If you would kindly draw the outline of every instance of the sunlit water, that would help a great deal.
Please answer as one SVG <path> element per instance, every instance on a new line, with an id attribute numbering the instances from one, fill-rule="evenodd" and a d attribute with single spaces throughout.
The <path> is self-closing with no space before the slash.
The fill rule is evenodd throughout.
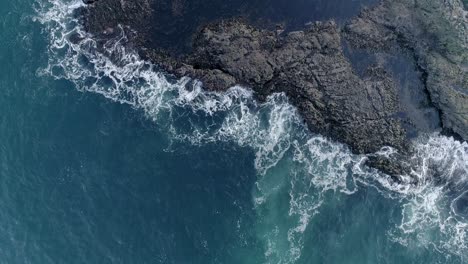
<path id="1" fill-rule="evenodd" d="M 417 153 L 409 161 L 415 169 L 408 177 L 419 178 L 418 185 L 394 183 L 390 178 L 362 165 L 366 157 L 351 154 L 347 147 L 307 131 L 293 107 L 282 93 L 273 95 L 263 104 L 255 102 L 248 88 L 234 87 L 225 93 L 204 92 L 201 84 L 188 78 L 179 80 L 164 75 L 153 65 L 140 59 L 133 51 L 124 49 L 125 35 L 110 41 L 105 54 L 99 53 L 93 40 L 82 31 L 73 17 L 82 1 L 54 0 L 14 0 L 0 2 L 0 93 L 0 263 L 468 263 L 468 144 L 435 134 L 422 136 L 413 143 Z M 85 39 L 77 44 L 69 41 L 76 33 Z M 383 149 L 378 155 L 391 155 L 392 149 Z"/>

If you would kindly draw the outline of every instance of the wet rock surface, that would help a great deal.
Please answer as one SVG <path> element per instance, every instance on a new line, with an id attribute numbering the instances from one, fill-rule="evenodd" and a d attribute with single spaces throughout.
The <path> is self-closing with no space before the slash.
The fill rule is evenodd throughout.
<path id="1" fill-rule="evenodd" d="M 301 10 L 309 4 L 281 1 L 257 1 L 255 6 L 251 1 L 226 1 L 144 0 L 85 0 L 89 4 L 83 11 L 84 27 L 98 39 L 110 38 L 123 30 L 136 50 L 144 57 L 158 64 L 170 74 L 193 77 L 202 81 L 205 89 L 221 91 L 238 84 L 251 88 L 260 101 L 274 92 L 284 92 L 297 108 L 310 130 L 348 144 L 355 153 L 374 153 L 385 145 L 399 149 L 399 160 L 409 151 L 408 138 L 421 132 L 431 132 L 438 128 L 439 117 L 432 105 L 440 111 L 444 127 L 467 139 L 467 67 L 466 36 L 466 16 L 458 0 L 450 0 L 440 4 L 433 1 L 386 0 L 357 14 L 363 5 L 375 4 L 376 0 L 361 1 L 359 5 L 347 6 L 350 1 L 341 3 L 346 11 L 340 14 L 325 6 L 340 5 L 341 0 L 325 1 L 318 0 L 312 1 L 317 11 Z M 369 157 L 368 164 L 392 175 L 409 173 L 408 164 L 375 155 Z M 307 13 L 323 14 L 315 16 L 306 16 Z M 316 20 L 327 20 L 322 22 L 303 23 Z M 355 57 L 351 51 L 364 54 Z"/>
<path id="2" fill-rule="evenodd" d="M 400 109 L 395 83 L 385 70 L 379 67 L 370 67 L 363 78 L 357 76 L 344 55 L 341 45 L 341 39 L 337 25 L 333 22 L 319 22 L 311 24 L 304 31 L 294 31 L 280 36 L 276 31 L 262 30 L 251 26 L 242 21 L 234 19 L 213 24 L 206 27 L 196 36 L 193 45 L 193 52 L 183 59 L 175 62 L 171 60 L 167 61 L 159 57 L 154 59 L 162 63 L 166 68 L 180 76 L 192 76 L 201 80 L 206 88 L 212 90 L 224 90 L 236 84 L 241 84 L 252 88 L 260 100 L 275 92 L 284 92 L 298 109 L 308 126 L 312 131 L 324 134 L 349 145 L 356 153 L 367 153 L 376 151 L 386 145 L 405 150 L 405 133 L 398 116 Z"/>
<path id="3" fill-rule="evenodd" d="M 99 34 L 108 28 L 116 28 L 119 24 L 127 26 L 138 33 L 143 44 L 146 48 L 163 49 L 173 57 L 190 51 L 193 35 L 205 25 L 223 19 L 238 17 L 243 17 L 249 24 L 264 28 L 274 29 L 277 24 L 287 25 L 286 31 L 298 30 L 306 23 L 321 20 L 335 19 L 340 24 L 358 14 L 363 6 L 375 6 L 379 0 L 361 0 L 357 1 L 341 0 L 311 0 L 307 1 L 271 0 L 258 0 L 254 1 L 246 0 L 145 0 L 83 0 L 83 2 L 88 3 L 86 21 L 87 29 L 94 34 Z"/>
<path id="4" fill-rule="evenodd" d="M 85 30 L 93 34 L 98 39 L 108 39 L 115 36 L 124 30 L 127 36 L 131 38 L 135 42 L 137 42 L 142 45 L 147 42 L 147 38 L 150 31 L 151 25 L 150 20 L 153 16 L 153 12 L 151 8 L 151 4 L 153 0 L 134 0 L 130 1 L 110 0 L 83 0 L 84 3 L 87 4 L 86 8 L 82 9 L 80 13 Z"/>
<path id="5" fill-rule="evenodd" d="M 374 8 L 365 10 L 356 18 L 346 25 L 345 29 L 346 37 L 354 47 L 377 51 L 395 52 L 399 50 L 403 50 L 412 55 L 419 69 L 423 74 L 423 80 L 432 102 L 441 111 L 441 118 L 444 128 L 452 131 L 461 136 L 464 140 L 468 140 L 468 14 L 463 8 L 463 3 L 458 0 L 438 1 L 424 0 L 420 1 L 408 0 L 386 0 Z"/>

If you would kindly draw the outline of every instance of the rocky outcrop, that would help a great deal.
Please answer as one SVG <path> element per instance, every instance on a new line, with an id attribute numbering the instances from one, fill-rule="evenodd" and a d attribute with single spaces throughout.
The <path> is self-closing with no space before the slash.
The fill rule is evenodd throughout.
<path id="1" fill-rule="evenodd" d="M 99 34 L 108 28 L 114 28 L 119 25 L 127 26 L 136 32 L 141 41 L 143 46 L 147 48 L 158 49 L 162 48 L 172 56 L 176 56 L 182 53 L 190 51 L 192 36 L 202 26 L 214 21 L 235 17 L 243 17 L 252 25 L 273 29 L 276 24 L 286 24 L 290 30 L 302 28 L 304 24 L 311 21 L 335 19 L 336 21 L 343 22 L 357 15 L 363 5 L 368 6 L 375 5 L 381 0 L 325 0 L 294 1 L 286 0 L 258 0 L 252 1 L 238 0 L 110 0 L 82 0 L 86 3 L 90 3 L 87 8 L 86 23 L 90 33 Z"/>
<path id="2" fill-rule="evenodd" d="M 212 24 L 202 29 L 196 36 L 193 43 L 193 52 L 180 61 L 166 60 L 161 57 L 152 57 L 157 61 L 163 64 L 166 69 L 181 76 L 192 76 L 201 80 L 206 88 L 212 90 L 224 90 L 236 84 L 242 84 L 252 88 L 260 99 L 274 92 L 285 92 L 298 110 L 312 131 L 324 134 L 349 145 L 356 153 L 367 153 L 376 151 L 385 145 L 405 149 L 405 132 L 398 117 L 400 109 L 395 84 L 383 68 L 375 67 L 369 68 L 364 78 L 357 77 L 343 53 L 339 29 L 334 22 L 318 22 L 311 25 L 305 30 L 290 32 L 284 35 L 278 34 L 282 30 L 274 31 L 262 30 L 251 26 L 240 20 L 232 19 Z"/>
<path id="3" fill-rule="evenodd" d="M 148 42 L 148 38 L 150 29 L 151 19 L 153 15 L 151 4 L 153 0 L 134 0 L 130 1 L 110 0 L 83 0 L 84 3 L 88 5 L 86 9 L 81 10 L 82 12 L 83 23 L 85 30 L 93 34 L 98 38 L 108 38 L 120 33 L 121 30 L 125 30 L 126 35 L 134 41 L 144 45 L 145 42 Z"/>
<path id="4" fill-rule="evenodd" d="M 346 37 L 354 47 L 388 52 L 397 49 L 403 49 L 414 56 L 420 70 L 424 72 L 426 89 L 430 93 L 431 100 L 441 113 L 442 122 L 444 127 L 458 134 L 464 139 L 468 140 L 468 14 L 463 8 L 463 3 L 459 0 L 436 1 L 430 0 L 385 0 L 379 6 L 362 12 L 360 16 L 354 19 L 345 27 Z"/>
<path id="5" fill-rule="evenodd" d="M 378 53 L 404 52 L 414 59 L 421 77 L 421 86 L 425 87 L 432 101 L 442 114 L 443 126 L 468 139 L 468 107 L 467 78 L 468 60 L 466 27 L 468 18 L 460 0 L 382 0 L 381 4 L 373 8 L 363 10 L 359 16 L 353 19 L 342 29 L 333 21 L 310 23 L 296 32 L 279 25 L 275 28 L 254 26 L 251 20 L 200 15 L 200 22 L 189 15 L 191 8 L 203 7 L 203 1 L 164 0 L 157 3 L 153 0 L 85 0 L 90 3 L 83 11 L 85 28 L 99 39 L 107 39 L 123 29 L 130 39 L 129 44 L 135 46 L 142 56 L 158 64 L 169 73 L 179 76 L 190 76 L 202 81 L 205 89 L 223 91 L 237 83 L 252 88 L 259 101 L 276 92 L 284 92 L 298 109 L 309 129 L 345 143 L 356 153 L 373 153 L 384 146 L 391 146 L 399 150 L 400 162 L 376 155 L 369 155 L 369 165 L 393 175 L 408 173 L 408 167 L 401 161 L 408 150 L 406 125 L 425 115 L 413 115 L 411 122 L 407 122 L 408 111 L 417 107 L 403 107 L 400 95 L 401 85 L 382 63 L 366 66 L 357 73 L 344 53 L 343 43 L 349 43 L 353 48 Z M 169 16 L 159 20 L 154 16 L 163 16 L 163 12 L 169 10 Z M 224 1 L 210 0 L 223 6 L 225 11 L 231 7 L 223 5 Z M 168 42 L 160 40 L 160 36 L 167 37 Z M 172 44 L 182 47 L 170 49 Z M 233 17 L 230 10 L 227 17 Z M 197 23 L 187 25 L 192 20 Z"/>
<path id="6" fill-rule="evenodd" d="M 207 90 L 225 90 L 234 85 L 241 84 L 252 88 L 260 101 L 273 92 L 284 92 L 298 109 L 310 129 L 347 144 L 357 153 L 366 153 L 375 152 L 383 146 L 392 146 L 401 150 L 406 150 L 405 131 L 398 116 L 400 109 L 396 87 L 391 77 L 385 70 L 379 67 L 370 67 L 364 77 L 358 77 L 343 53 L 339 28 L 334 22 L 314 23 L 303 30 L 284 33 L 280 27 L 275 30 L 266 30 L 255 27 L 244 20 L 234 19 L 221 20 L 203 27 L 192 38 L 191 51 L 184 56 L 170 56 L 151 44 L 149 18 L 152 14 L 151 3 L 147 0 L 128 1 L 96 0 L 87 8 L 84 22 L 86 29 L 96 35 L 105 37 L 113 34 L 117 28 L 123 28 L 139 47 L 141 54 L 159 64 L 169 72 L 181 76 L 190 76 L 201 80 Z"/>

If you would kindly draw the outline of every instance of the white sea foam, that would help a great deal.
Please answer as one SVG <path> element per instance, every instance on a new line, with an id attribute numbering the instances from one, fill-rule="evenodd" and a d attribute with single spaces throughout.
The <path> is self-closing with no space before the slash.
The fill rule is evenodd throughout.
<path id="1" fill-rule="evenodd" d="M 97 43 L 82 30 L 73 14 L 75 10 L 83 5 L 81 0 L 68 1 L 51 0 L 40 3 L 36 20 L 43 24 L 50 38 L 48 67 L 41 69 L 38 73 L 72 81 L 79 90 L 97 93 L 115 101 L 143 110 L 148 117 L 159 123 L 161 116 L 168 116 L 173 122 L 168 130 L 173 138 L 197 144 L 220 141 L 227 141 L 251 148 L 255 151 L 255 166 L 259 173 L 255 203 L 258 209 L 267 204 L 285 187 L 289 195 L 289 209 L 287 213 L 292 222 L 285 235 L 272 226 L 263 236 L 268 247 L 265 253 L 267 258 L 276 259 L 278 263 L 293 263 L 301 257 L 304 245 L 304 234 L 313 216 L 317 214 L 324 201 L 324 194 L 331 192 L 349 195 L 356 193 L 363 186 L 377 188 L 387 199 L 394 199 L 402 204 L 402 221 L 388 233 L 393 240 L 406 246 L 416 239 L 421 246 L 428 247 L 466 259 L 468 240 L 468 216 L 460 211 L 458 203 L 466 194 L 468 178 L 468 145 L 440 135 L 432 135 L 415 142 L 415 154 L 408 162 L 414 165 L 412 174 L 406 177 L 419 180 L 416 185 L 405 182 L 398 184 L 386 176 L 363 166 L 366 157 L 351 154 L 347 147 L 330 141 L 322 136 L 309 134 L 303 126 L 294 108 L 283 94 L 273 94 L 263 103 L 259 104 L 253 99 L 251 90 L 237 86 L 224 93 L 204 92 L 201 83 L 187 78 L 172 80 L 159 71 L 156 66 L 140 59 L 137 54 L 127 49 L 124 44 L 127 40 L 123 33 L 106 44 L 105 54 L 99 52 Z M 289 171 L 284 173 L 282 181 L 267 173 L 286 157 L 290 158 Z M 184 126 L 176 125 L 178 109 L 192 113 L 193 120 L 187 119 Z M 395 149 L 385 148 L 374 155 L 390 156 L 395 154 Z M 281 235 L 285 238 L 288 250 L 280 257 Z M 197 123 L 197 115 L 211 118 L 211 122 Z M 71 36 L 81 41 L 76 42 L 69 41 Z"/>
<path id="2" fill-rule="evenodd" d="M 468 260 L 468 216 L 465 211 L 463 216 L 454 205 L 459 197 L 463 196 L 468 189 L 468 144 L 459 142 L 451 138 L 438 135 L 433 135 L 428 138 L 419 140 L 415 145 L 416 152 L 411 161 L 415 165 L 412 174 L 419 179 L 418 184 L 405 189 L 396 189 L 403 194 L 401 198 L 403 204 L 402 221 L 394 233 L 399 233 L 399 242 L 407 243 L 412 239 L 417 239 L 420 244 L 427 247 L 432 247 L 443 252 L 449 252 L 461 257 L 464 261 Z M 464 209 L 468 204 L 463 204 Z M 401 234 L 404 234 L 403 240 Z"/>

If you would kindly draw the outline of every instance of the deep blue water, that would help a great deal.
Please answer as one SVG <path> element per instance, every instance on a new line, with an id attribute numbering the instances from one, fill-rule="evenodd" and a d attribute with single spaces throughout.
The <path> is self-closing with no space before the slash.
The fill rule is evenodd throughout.
<path id="1" fill-rule="evenodd" d="M 92 43 L 73 44 L 68 42 L 66 32 L 81 32 L 73 22 L 73 3 L 61 1 L 10 0 L 0 4 L 0 263 L 468 263 L 468 145 L 436 134 L 414 141 L 419 153 L 411 160 L 416 166 L 415 175 L 423 179 L 420 186 L 395 185 L 385 176 L 361 166 L 362 156 L 352 155 L 346 147 L 307 132 L 297 120 L 297 116 L 285 97 L 277 94 L 264 104 L 255 103 L 247 90 L 238 87 L 225 94 L 211 94 L 201 91 L 197 83 L 169 80 L 128 51 L 117 48 L 114 53 L 122 55 L 123 66 L 113 65 L 92 48 Z"/>

